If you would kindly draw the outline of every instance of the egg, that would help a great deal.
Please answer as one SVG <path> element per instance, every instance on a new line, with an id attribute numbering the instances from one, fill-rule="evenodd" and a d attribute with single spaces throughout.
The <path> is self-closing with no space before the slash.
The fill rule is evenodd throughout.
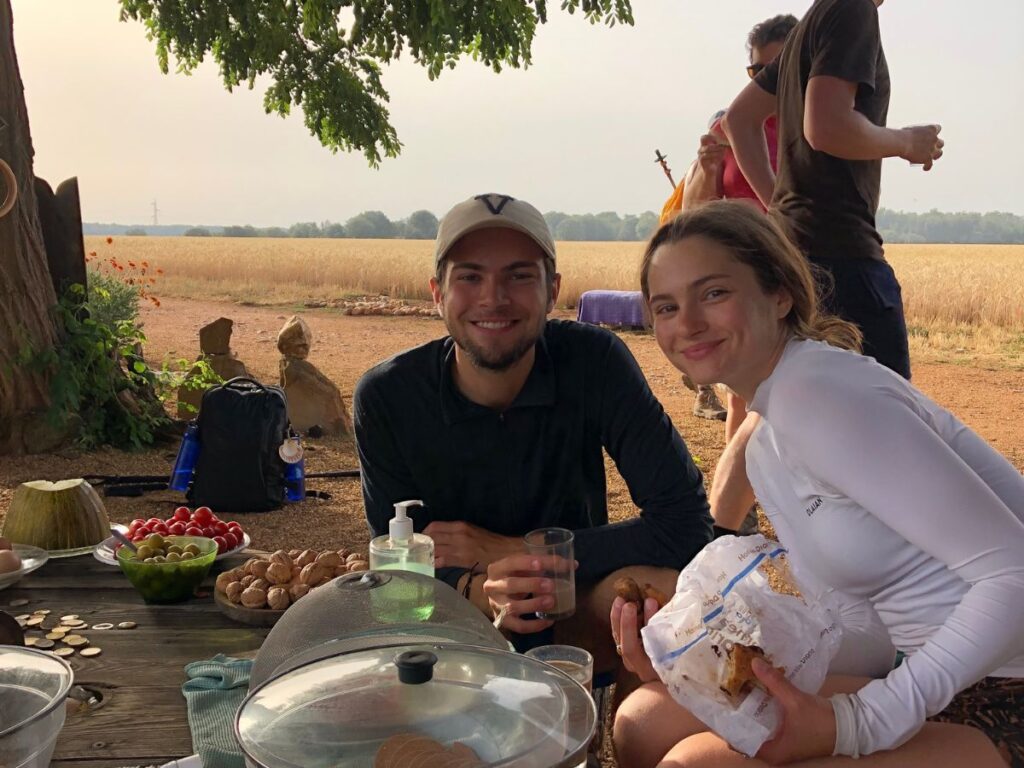
<path id="1" fill-rule="evenodd" d="M 20 558 L 13 550 L 0 550 L 0 574 L 8 573 L 20 570 L 22 563 Z"/>

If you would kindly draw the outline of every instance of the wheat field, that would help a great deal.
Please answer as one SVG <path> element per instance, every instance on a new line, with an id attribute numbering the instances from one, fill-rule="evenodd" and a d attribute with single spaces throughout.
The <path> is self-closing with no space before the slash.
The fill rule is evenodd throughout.
<path id="1" fill-rule="evenodd" d="M 107 269 L 112 258 L 132 275 L 145 261 L 155 295 L 224 300 L 257 304 L 323 304 L 363 295 L 420 300 L 429 299 L 428 280 L 432 273 L 432 242 L 401 240 L 127 237 L 86 237 L 92 264 Z M 1024 366 L 1024 245 L 921 245 L 887 245 L 886 254 L 901 282 L 913 350 L 945 356 L 984 356 L 1016 366 Z M 559 270 L 563 275 L 560 305 L 573 310 L 582 292 L 597 288 L 631 290 L 638 288 L 638 267 L 644 243 L 600 242 L 559 242 Z"/>

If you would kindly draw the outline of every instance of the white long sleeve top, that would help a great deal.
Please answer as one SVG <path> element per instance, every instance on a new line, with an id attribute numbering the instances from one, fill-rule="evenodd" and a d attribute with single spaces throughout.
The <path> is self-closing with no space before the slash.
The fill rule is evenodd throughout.
<path id="1" fill-rule="evenodd" d="M 856 755 L 897 747 L 918 732 L 926 718 L 943 710 L 958 692 L 987 676 L 1024 677 L 1024 478 L 1018 470 L 948 411 L 935 404 L 902 378 L 870 359 L 817 341 L 792 340 L 771 375 L 758 388 L 749 408 L 763 417 L 747 448 L 746 463 L 751 483 L 780 540 L 799 564 L 831 588 L 868 599 L 886 626 L 894 645 L 909 656 L 902 665 L 834 705 L 838 727 L 837 753 Z"/>

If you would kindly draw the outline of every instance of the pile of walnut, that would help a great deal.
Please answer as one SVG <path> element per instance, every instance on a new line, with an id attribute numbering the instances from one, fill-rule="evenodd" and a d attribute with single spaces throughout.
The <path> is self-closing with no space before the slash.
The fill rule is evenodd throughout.
<path id="1" fill-rule="evenodd" d="M 293 549 L 289 551 L 277 550 L 268 559 L 250 558 L 243 566 L 221 573 L 216 580 L 216 589 L 225 595 L 230 602 L 247 608 L 283 610 L 315 588 L 343 574 L 367 570 L 368 563 L 366 554 L 350 552 L 346 549 L 322 551 Z"/>
<path id="2" fill-rule="evenodd" d="M 343 309 L 341 314 L 357 316 L 383 315 L 396 316 L 417 316 L 436 317 L 436 310 L 432 304 L 410 304 L 400 299 L 395 300 L 385 296 L 375 298 L 356 300 L 346 300 L 342 302 Z"/>

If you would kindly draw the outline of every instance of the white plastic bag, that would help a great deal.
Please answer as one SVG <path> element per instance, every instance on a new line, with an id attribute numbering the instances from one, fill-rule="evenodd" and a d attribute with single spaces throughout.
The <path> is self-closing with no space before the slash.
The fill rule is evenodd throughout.
<path id="1" fill-rule="evenodd" d="M 801 690 L 816 693 L 824 679 L 830 662 L 839 647 L 841 629 L 828 606 L 774 590 L 772 585 L 787 591 L 800 587 L 789 567 L 783 547 L 759 535 L 741 537 L 727 536 L 718 538 L 703 549 L 679 575 L 675 594 L 642 631 L 643 644 L 654 666 L 674 699 L 740 752 L 752 756 L 773 735 L 780 721 L 776 703 L 759 688 L 733 699 L 720 686 L 727 666 L 726 650 L 736 643 L 761 648 L 772 665 L 784 669 L 787 678 Z"/>

